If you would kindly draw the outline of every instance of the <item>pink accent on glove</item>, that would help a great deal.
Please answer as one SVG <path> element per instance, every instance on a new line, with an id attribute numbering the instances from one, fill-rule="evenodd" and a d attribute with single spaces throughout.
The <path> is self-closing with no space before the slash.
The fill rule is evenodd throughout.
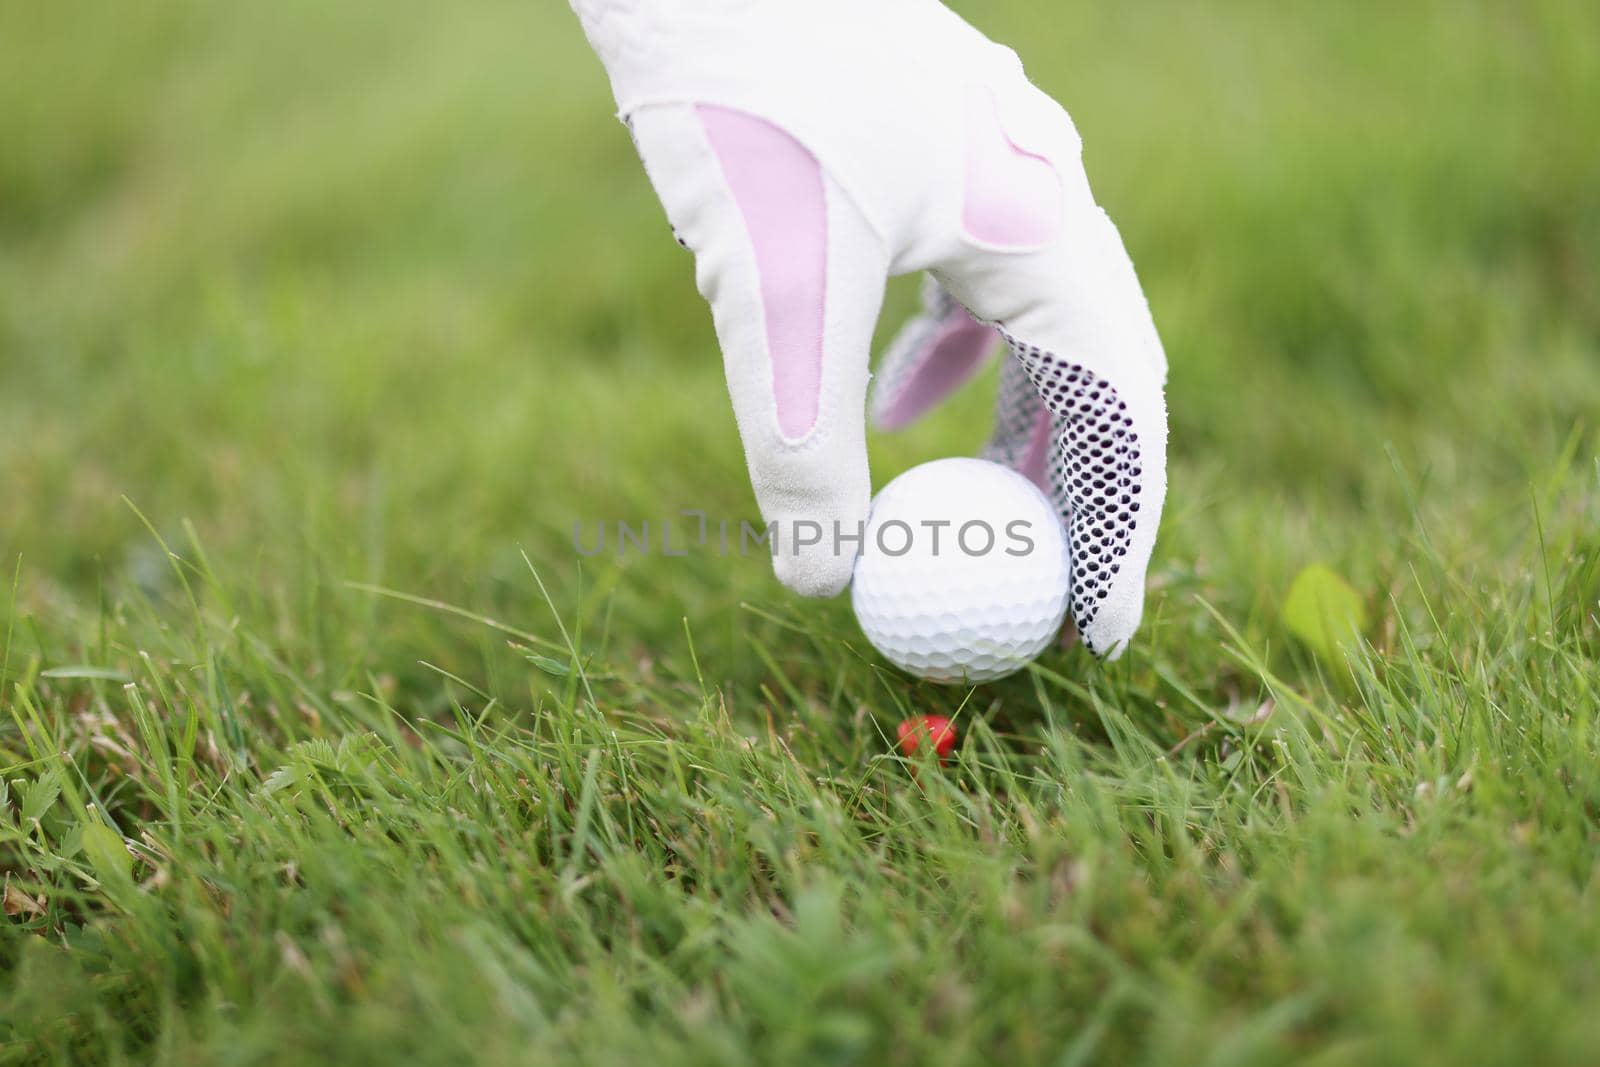
<path id="1" fill-rule="evenodd" d="M 888 406 L 877 414 L 876 423 L 883 430 L 900 429 L 916 419 L 972 376 L 994 349 L 997 335 L 992 328 L 975 320 L 959 308 L 939 326 L 939 332 L 928 344 L 910 380 Z"/>
<path id="2" fill-rule="evenodd" d="M 805 437 L 817 423 L 821 385 L 826 292 L 828 225 L 821 168 L 813 155 L 786 132 L 763 119 L 735 110 L 700 104 L 696 110 L 741 213 L 755 252 L 763 303 L 777 417 L 781 434 L 790 441 Z"/>
<path id="3" fill-rule="evenodd" d="M 1052 491 L 1047 471 L 1047 461 L 1053 440 L 1052 420 L 1048 411 L 1042 411 L 1036 420 L 1029 442 L 1029 447 L 1018 463 L 1017 470 L 1049 495 Z"/>
<path id="4" fill-rule="evenodd" d="M 1001 250 L 1030 250 L 1045 247 L 1057 237 L 1064 217 L 1063 188 L 1060 175 L 1049 160 L 1015 145 L 1003 128 L 994 92 L 984 88 L 970 87 L 966 104 L 967 148 L 963 226 L 968 237 Z"/>

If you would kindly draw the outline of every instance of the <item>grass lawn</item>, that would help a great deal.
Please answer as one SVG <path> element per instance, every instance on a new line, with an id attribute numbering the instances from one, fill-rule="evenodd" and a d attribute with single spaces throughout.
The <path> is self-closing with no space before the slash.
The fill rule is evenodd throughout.
<path id="1" fill-rule="evenodd" d="M 1459 1064 L 1600 1062 L 1600 8 L 1583 0 L 1521 3 L 957 4 L 1075 113 L 1090 174 L 1138 262 L 1171 358 L 1172 490 L 1140 638 L 1118 664 L 1056 650 L 1016 679 L 966 692 L 907 682 L 874 658 L 844 602 L 791 598 L 759 558 L 578 555 L 573 522 L 755 515 L 709 321 L 569 11 L 556 1 L 0 4 L 0 1063 L 836 1063 Z M 923 426 L 872 442 L 877 484 L 924 458 L 973 452 L 986 435 L 992 371 Z M 1294 635 L 1291 583 L 1321 563 L 1358 592 L 1364 640 L 1321 648 Z M 911 767 L 892 744 L 901 717 L 951 714 L 963 739 L 949 768 Z M 893 286 L 885 332 L 914 305 L 915 279 Z"/>

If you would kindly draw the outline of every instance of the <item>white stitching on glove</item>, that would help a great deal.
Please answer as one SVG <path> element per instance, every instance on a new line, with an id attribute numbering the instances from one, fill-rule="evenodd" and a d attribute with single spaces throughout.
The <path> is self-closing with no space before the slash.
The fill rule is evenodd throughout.
<path id="1" fill-rule="evenodd" d="M 927 270 L 926 308 L 889 348 L 872 404 L 875 421 L 891 429 L 919 415 L 975 371 L 1003 334 L 1014 358 L 1002 375 L 995 433 L 984 455 L 1022 470 L 1047 488 L 1059 505 L 1074 557 L 1071 615 L 1088 649 L 1109 659 L 1120 655 L 1141 621 L 1145 578 L 1165 495 L 1165 357 L 1139 283 L 1115 228 L 1093 200 L 1081 163 L 1079 137 L 1064 110 L 1029 83 L 1014 53 L 990 41 L 934 0 L 571 0 L 612 80 L 619 108 L 678 238 L 697 255 L 697 282 L 712 308 L 753 486 L 764 518 L 792 543 L 776 545 L 774 566 L 784 583 L 806 595 L 833 595 L 848 585 L 854 556 L 829 535 L 807 545 L 793 531 L 798 520 L 852 532 L 866 519 L 870 492 L 864 432 L 868 351 L 888 275 Z"/>

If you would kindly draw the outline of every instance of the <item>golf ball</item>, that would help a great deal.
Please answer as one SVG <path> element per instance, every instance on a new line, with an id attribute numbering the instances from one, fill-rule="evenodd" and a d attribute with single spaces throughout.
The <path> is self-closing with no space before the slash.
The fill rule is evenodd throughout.
<path id="1" fill-rule="evenodd" d="M 861 629 L 871 645 L 896 666 L 925 680 L 954 684 L 990 681 L 1016 672 L 1038 655 L 1058 633 L 1067 609 L 1071 560 L 1060 520 L 1047 496 L 1027 478 L 1004 466 L 976 459 L 943 459 L 915 467 L 891 481 L 874 499 L 853 576 L 852 603 Z"/>

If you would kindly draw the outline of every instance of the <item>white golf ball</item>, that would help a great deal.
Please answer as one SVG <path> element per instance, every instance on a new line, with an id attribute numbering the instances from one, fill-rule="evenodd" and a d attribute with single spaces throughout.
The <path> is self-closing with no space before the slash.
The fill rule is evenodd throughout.
<path id="1" fill-rule="evenodd" d="M 1068 607 L 1071 558 L 1058 515 L 1046 495 L 1028 479 L 1005 466 L 972 458 L 937 460 L 914 468 L 894 479 L 874 499 L 852 583 L 852 604 L 864 635 L 884 657 L 902 669 L 925 680 L 951 684 L 991 681 L 1018 671 L 1039 654 L 1057 635 Z"/>

